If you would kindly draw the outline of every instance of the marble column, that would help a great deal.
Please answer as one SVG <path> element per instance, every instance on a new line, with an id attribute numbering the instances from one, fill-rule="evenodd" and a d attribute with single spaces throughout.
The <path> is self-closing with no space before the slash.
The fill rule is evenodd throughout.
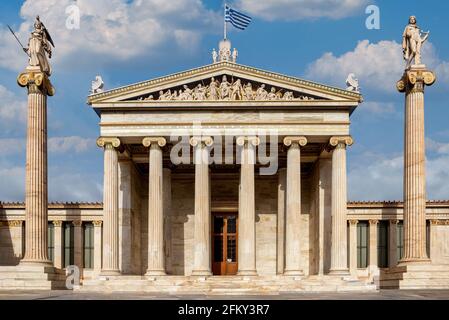
<path id="1" fill-rule="evenodd" d="M 331 196 L 332 224 L 331 247 L 331 265 L 330 274 L 341 275 L 349 274 L 347 263 L 347 254 L 348 250 L 347 245 L 347 182 L 346 159 L 346 147 L 352 145 L 354 140 L 349 136 L 344 136 L 340 137 L 331 137 L 329 145 L 333 147 L 332 156 L 332 179 Z"/>
<path id="2" fill-rule="evenodd" d="M 389 255 L 389 267 L 392 268 L 397 266 L 398 259 L 397 252 L 397 226 L 399 221 L 395 219 L 391 220 L 389 220 L 389 241 L 388 245 Z"/>
<path id="3" fill-rule="evenodd" d="M 80 269 L 83 268 L 83 232 L 82 221 L 80 220 L 75 220 L 77 221 L 73 221 L 74 229 L 74 264 L 80 268 Z"/>
<path id="4" fill-rule="evenodd" d="M 307 139 L 304 137 L 286 137 L 284 140 L 284 145 L 288 146 L 287 157 L 287 177 L 286 200 L 285 243 L 285 264 L 284 275 L 295 276 L 303 275 L 301 251 L 301 166 L 301 153 L 300 149 L 307 144 Z"/>
<path id="5" fill-rule="evenodd" d="M 167 168 L 163 168 L 163 197 L 164 235 L 164 253 L 166 258 L 165 265 L 166 273 L 171 274 L 172 272 L 172 236 L 171 229 L 172 231 L 171 210 L 171 199 L 172 201 L 171 192 L 171 169 Z"/>
<path id="6" fill-rule="evenodd" d="M 116 150 L 120 145 L 120 140 L 117 138 L 101 137 L 97 141 L 97 145 L 104 148 L 104 170 L 103 221 L 104 226 L 103 231 L 103 255 L 102 270 L 101 275 L 120 275 L 119 260 L 119 234 L 118 189 L 118 151 Z"/>
<path id="7" fill-rule="evenodd" d="M 102 222 L 103 221 L 99 220 L 97 221 L 93 221 L 94 229 L 94 270 L 98 272 L 100 272 L 102 268 Z"/>
<path id="8" fill-rule="evenodd" d="M 63 232 L 62 223 L 64 223 L 60 220 L 55 220 L 54 222 L 53 220 L 54 230 L 54 261 L 53 263 L 55 268 L 61 269 L 65 267 L 63 261 Z"/>
<path id="9" fill-rule="evenodd" d="M 377 251 L 378 243 L 378 225 L 379 221 L 377 220 L 371 219 L 373 220 L 369 220 L 369 251 L 368 249 L 369 255 L 369 266 L 370 270 L 375 271 L 378 267 L 378 249 Z"/>
<path id="10" fill-rule="evenodd" d="M 54 90 L 47 75 L 40 71 L 40 67 L 27 67 L 26 71 L 20 74 L 17 80 L 19 85 L 28 89 L 27 135 L 26 152 L 25 221 L 25 254 L 20 263 L 28 263 L 40 265 L 51 265 L 52 262 L 48 259 L 48 197 L 47 174 L 47 96 L 54 96 Z"/>
<path id="11" fill-rule="evenodd" d="M 426 69 L 425 65 L 413 65 L 406 70 L 402 78 L 397 84 L 397 89 L 401 92 L 405 92 L 405 123 L 404 146 L 404 255 L 400 262 L 401 265 L 430 262 L 426 250 L 426 219 L 425 215 L 426 203 L 425 149 L 424 112 L 424 89 L 426 85 L 431 86 L 435 81 L 435 75 L 430 71 Z"/>
<path id="12" fill-rule="evenodd" d="M 255 148 L 260 142 L 259 137 L 242 137 L 237 137 L 236 144 L 240 146 L 241 158 L 239 197 L 238 246 L 238 275 L 247 276 L 257 275 L 256 266 L 256 239 L 255 216 L 255 181 L 254 166 L 256 161 Z"/>
<path id="13" fill-rule="evenodd" d="M 211 275 L 211 223 L 210 200 L 209 156 L 209 152 L 208 147 L 213 146 L 213 139 L 210 137 L 192 137 L 189 142 L 194 148 L 195 180 L 195 200 L 194 233 L 194 266 L 192 271 L 192 275 L 197 276 L 207 276 Z"/>
<path id="14" fill-rule="evenodd" d="M 357 274 L 357 230 L 358 220 L 350 220 L 349 223 L 349 251 L 350 259 L 349 257 L 350 270 L 350 274 L 354 276 L 358 275 Z"/>
<path id="15" fill-rule="evenodd" d="M 146 274 L 148 276 L 161 276 L 166 274 L 165 269 L 164 240 L 163 190 L 163 153 L 161 147 L 166 146 L 166 140 L 162 137 L 147 137 L 143 139 L 143 145 L 150 148 L 149 153 L 149 191 L 148 214 L 148 266 Z"/>
<path id="16" fill-rule="evenodd" d="M 285 265 L 285 215 L 286 193 L 286 168 L 282 168 L 278 170 L 278 201 L 277 224 L 277 274 L 283 274 Z"/>

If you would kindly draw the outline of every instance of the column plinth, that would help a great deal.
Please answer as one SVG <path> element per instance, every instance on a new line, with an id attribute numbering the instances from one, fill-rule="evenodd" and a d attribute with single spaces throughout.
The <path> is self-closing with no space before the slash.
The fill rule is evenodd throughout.
<path id="1" fill-rule="evenodd" d="M 161 148 L 166 145 L 166 140 L 161 137 L 148 137 L 143 139 L 143 145 L 150 148 L 149 153 L 149 192 L 148 215 L 148 266 L 146 274 L 148 276 L 161 276 L 166 275 L 165 268 L 164 239 L 164 226 L 163 203 L 163 156 Z"/>
<path id="2" fill-rule="evenodd" d="M 101 275 L 120 275 L 119 260 L 119 223 L 118 200 L 119 196 L 118 187 L 118 153 L 116 149 L 120 146 L 120 140 L 117 138 L 110 138 L 100 137 L 97 141 L 97 145 L 104 148 L 104 172 L 103 219 L 103 261 Z"/>
<path id="3" fill-rule="evenodd" d="M 256 241 L 255 218 L 255 176 L 254 172 L 255 156 L 255 148 L 260 142 L 259 138 L 255 137 L 238 137 L 236 141 L 237 145 L 241 147 L 241 164 L 240 175 L 239 198 L 238 245 L 238 275 L 245 276 L 252 276 L 257 275 L 256 266 Z"/>
<path id="4" fill-rule="evenodd" d="M 26 165 L 25 216 L 25 253 L 21 263 L 49 266 L 53 263 L 48 258 L 48 197 L 47 174 L 47 96 L 54 96 L 54 90 L 47 75 L 35 67 L 28 67 L 25 72 L 21 73 L 17 79 L 19 86 L 28 88 L 27 132 L 26 155 Z"/>
<path id="5" fill-rule="evenodd" d="M 210 236 L 211 226 L 210 197 L 209 159 L 209 152 L 208 147 L 212 146 L 214 140 L 210 137 L 192 137 L 189 142 L 194 148 L 195 180 L 195 205 L 194 228 L 195 233 L 194 238 L 194 267 L 192 271 L 192 275 L 197 276 L 211 276 L 211 234 Z"/>
<path id="6" fill-rule="evenodd" d="M 425 160 L 424 104 L 424 89 L 426 85 L 431 86 L 435 81 L 435 75 L 423 65 L 412 65 L 410 69 L 406 70 L 402 78 L 397 84 L 397 89 L 401 92 L 405 92 L 405 118 L 404 151 L 404 254 L 399 263 L 401 265 L 429 263 L 430 259 L 427 257 L 426 246 L 426 219 L 425 215 L 426 201 Z"/>
<path id="7" fill-rule="evenodd" d="M 332 155 L 332 179 L 331 196 L 332 224 L 331 247 L 331 263 L 330 274 L 339 275 L 347 275 L 349 272 L 347 260 L 347 254 L 348 250 L 347 245 L 347 187 L 346 154 L 346 147 L 352 145 L 354 140 L 349 136 L 345 136 L 341 137 L 331 137 L 329 145 L 333 148 Z"/>
<path id="8" fill-rule="evenodd" d="M 301 167 L 300 163 L 301 159 L 301 148 L 307 144 L 307 139 L 304 137 L 286 137 L 284 140 L 284 145 L 288 146 L 287 157 L 287 177 L 286 200 L 285 244 L 285 264 L 284 275 L 291 276 L 300 276 L 304 274 L 302 269 L 301 244 Z"/>

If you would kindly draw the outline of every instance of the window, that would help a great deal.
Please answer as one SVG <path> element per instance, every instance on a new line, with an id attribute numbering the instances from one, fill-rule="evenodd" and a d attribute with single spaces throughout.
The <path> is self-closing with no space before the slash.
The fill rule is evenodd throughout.
<path id="1" fill-rule="evenodd" d="M 359 222 L 357 225 L 357 267 L 360 268 L 366 268 L 368 264 L 368 222 Z"/>
<path id="2" fill-rule="evenodd" d="M 383 268 L 387 268 L 388 266 L 388 227 L 389 222 L 387 221 L 380 221 L 377 227 L 378 229 L 377 249 L 378 251 L 378 267 Z"/>
<path id="3" fill-rule="evenodd" d="M 84 260 L 83 258 L 84 264 L 84 268 L 93 268 L 94 263 L 94 227 L 92 223 L 85 223 L 84 226 L 84 237 L 83 241 L 84 245 Z"/>
<path id="4" fill-rule="evenodd" d="M 397 255 L 398 261 L 402 259 L 403 255 L 403 221 L 400 221 L 397 225 Z"/>
<path id="5" fill-rule="evenodd" d="M 54 226 L 52 222 L 49 222 L 48 225 L 48 256 L 49 260 L 53 261 L 54 263 Z"/>
<path id="6" fill-rule="evenodd" d="M 69 265 L 73 265 L 74 263 L 74 227 L 72 223 L 70 222 L 65 222 L 64 225 L 64 266 L 66 267 Z"/>

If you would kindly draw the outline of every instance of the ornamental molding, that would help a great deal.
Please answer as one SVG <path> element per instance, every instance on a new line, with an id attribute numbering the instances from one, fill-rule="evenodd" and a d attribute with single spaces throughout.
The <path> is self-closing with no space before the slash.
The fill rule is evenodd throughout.
<path id="1" fill-rule="evenodd" d="M 101 220 L 97 220 L 92 222 L 95 228 L 96 227 L 101 227 L 102 225 L 102 221 Z"/>
<path id="2" fill-rule="evenodd" d="M 349 146 L 353 145 L 354 142 L 352 137 L 350 136 L 333 136 L 335 137 L 331 137 L 329 141 L 329 145 L 333 147 L 337 147 L 340 143 L 345 144 L 345 146 Z"/>
<path id="3" fill-rule="evenodd" d="M 27 70 L 27 71 L 20 73 L 17 78 L 17 82 L 19 86 L 23 87 L 27 87 L 30 93 L 39 93 L 44 94 L 52 97 L 55 93 L 55 89 L 52 85 L 48 77 L 45 73 L 39 71 Z"/>
<path id="4" fill-rule="evenodd" d="M 260 143 L 260 138 L 259 138 L 255 136 L 241 136 L 236 139 L 236 144 L 239 146 L 243 146 L 248 143 L 249 143 L 254 146 L 258 146 Z"/>
<path id="5" fill-rule="evenodd" d="M 209 147 L 213 145 L 214 142 L 212 137 L 208 136 L 199 136 L 201 137 L 193 136 L 195 137 L 191 137 L 189 141 L 191 146 L 195 147 L 198 146 L 205 146 Z"/>
<path id="6" fill-rule="evenodd" d="M 424 67 L 420 68 L 413 68 L 413 65 L 412 68 L 406 71 L 396 85 L 398 92 L 423 92 L 425 86 L 429 86 L 433 85 L 436 81 L 436 77 L 434 72 L 428 70 Z"/>

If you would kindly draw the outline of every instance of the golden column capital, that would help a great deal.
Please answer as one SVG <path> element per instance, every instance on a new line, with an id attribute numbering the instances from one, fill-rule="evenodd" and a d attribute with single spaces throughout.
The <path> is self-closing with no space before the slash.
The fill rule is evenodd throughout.
<path id="1" fill-rule="evenodd" d="M 335 148 L 341 144 L 344 144 L 345 148 L 347 146 L 351 146 L 354 142 L 352 137 L 350 136 L 334 136 L 330 138 L 329 143 L 330 146 Z"/>
<path id="2" fill-rule="evenodd" d="M 350 225 L 357 225 L 359 221 L 355 219 L 350 219 L 352 220 L 349 220 Z"/>
<path id="3" fill-rule="evenodd" d="M 370 226 L 373 225 L 377 225 L 379 222 L 379 220 L 375 219 L 370 219 L 369 222 Z"/>
<path id="4" fill-rule="evenodd" d="M 156 144 L 160 147 L 164 147 L 166 144 L 166 139 L 162 137 L 146 137 L 142 140 L 142 144 L 146 147 L 150 147 L 152 144 Z"/>
<path id="5" fill-rule="evenodd" d="M 110 145 L 115 148 L 117 148 L 119 147 L 121 143 L 119 138 L 115 137 L 99 137 L 96 142 L 98 147 L 104 148 L 105 147 L 108 145 Z"/>
<path id="6" fill-rule="evenodd" d="M 20 73 L 17 78 L 17 82 L 19 86 L 28 88 L 29 93 L 41 93 L 52 97 L 55 93 L 55 89 L 52 85 L 48 77 L 45 73 L 40 71 L 40 69 L 32 70 L 27 69 L 25 72 Z"/>
<path id="7" fill-rule="evenodd" d="M 61 227 L 63 222 L 62 220 L 55 220 L 53 221 L 52 222 L 55 227 Z"/>
<path id="8" fill-rule="evenodd" d="M 412 68 L 405 71 L 401 79 L 397 82 L 396 87 L 399 92 L 412 92 L 416 91 L 419 92 L 423 92 L 426 85 L 429 86 L 433 85 L 436 81 L 435 73 L 425 68 Z"/>
<path id="9" fill-rule="evenodd" d="M 209 147 L 213 145 L 214 142 L 212 137 L 208 136 L 195 136 L 190 138 L 189 142 L 191 146 L 195 147 L 200 144 L 202 144 Z"/>
<path id="10" fill-rule="evenodd" d="M 297 144 L 302 147 L 304 147 L 308 142 L 306 137 L 302 136 L 288 136 L 284 138 L 283 142 L 285 146 L 289 147 L 293 144 Z"/>
<path id="11" fill-rule="evenodd" d="M 254 146 L 258 146 L 260 143 L 260 138 L 259 138 L 256 136 L 241 136 L 236 139 L 236 144 L 239 146 L 244 146 L 246 142 L 247 143 L 251 143 Z"/>
<path id="12" fill-rule="evenodd" d="M 101 227 L 102 225 L 102 221 L 101 220 L 97 220 L 92 222 L 95 228 L 96 227 Z"/>

